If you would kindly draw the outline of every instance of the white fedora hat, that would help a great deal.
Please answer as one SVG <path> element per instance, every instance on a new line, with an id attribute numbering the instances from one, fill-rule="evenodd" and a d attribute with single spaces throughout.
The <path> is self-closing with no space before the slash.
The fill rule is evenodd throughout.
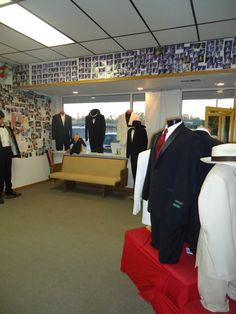
<path id="1" fill-rule="evenodd" d="M 230 143 L 224 144 L 223 144 L 212 147 L 211 157 L 207 157 L 201 158 L 201 161 L 212 164 L 225 164 L 230 165 L 236 167 L 236 142 L 235 144 Z"/>

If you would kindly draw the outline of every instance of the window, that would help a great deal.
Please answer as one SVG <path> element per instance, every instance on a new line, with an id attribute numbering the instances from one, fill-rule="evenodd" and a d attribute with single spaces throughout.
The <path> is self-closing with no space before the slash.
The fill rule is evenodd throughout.
<path id="1" fill-rule="evenodd" d="M 85 116 L 87 116 L 91 110 L 95 108 L 100 110 L 101 114 L 103 114 L 105 118 L 106 124 L 106 134 L 105 141 L 109 141 L 112 137 L 112 142 L 116 136 L 116 132 L 118 116 L 126 111 L 131 108 L 130 99 L 130 94 L 120 94 L 118 95 L 111 95 L 89 96 L 66 97 L 63 99 L 64 105 L 64 111 L 72 117 L 73 132 L 78 132 L 81 137 L 85 139 Z M 133 111 L 138 113 L 142 121 L 144 121 L 145 103 L 145 99 L 144 94 L 134 94 Z"/>
<path id="2" fill-rule="evenodd" d="M 182 110 L 182 118 L 186 126 L 192 129 L 196 129 L 199 125 L 204 125 L 205 121 L 205 113 L 206 107 L 232 108 L 233 108 L 234 104 L 233 94 L 233 90 L 224 90 L 223 94 L 219 94 L 215 91 L 209 91 L 203 90 L 205 91 L 191 91 L 193 92 L 188 91 L 183 93 Z"/>
<path id="3" fill-rule="evenodd" d="M 141 122 L 145 125 L 145 94 L 143 93 L 139 93 L 141 94 L 134 94 L 133 97 L 133 110 L 134 112 L 139 114 Z"/>

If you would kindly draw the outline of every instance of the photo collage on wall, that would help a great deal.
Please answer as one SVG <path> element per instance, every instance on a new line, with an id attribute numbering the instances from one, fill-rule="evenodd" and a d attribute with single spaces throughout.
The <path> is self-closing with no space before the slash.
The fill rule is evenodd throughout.
<path id="1" fill-rule="evenodd" d="M 32 85 L 39 84 L 43 84 L 63 82 L 67 82 L 76 81 L 78 78 L 78 61 L 77 59 L 74 59 L 70 60 L 51 62 L 47 62 L 40 64 L 32 64 L 30 67 L 31 79 L 31 83 Z"/>
<path id="2" fill-rule="evenodd" d="M 13 128 L 19 148 L 21 153 L 21 157 L 26 158 L 34 156 L 39 156 L 44 154 L 45 150 L 51 146 L 51 110 L 50 105 L 51 101 L 50 98 L 42 95 L 38 95 L 32 92 L 20 91 L 13 91 L 11 85 L 0 85 L 1 92 L 0 95 L 0 107 L 5 113 L 5 122 L 9 124 Z"/>
<path id="3" fill-rule="evenodd" d="M 29 65 L 27 64 L 23 65 L 18 65 L 13 68 L 13 86 L 16 87 L 25 85 L 29 85 L 30 74 L 29 71 Z"/>
<path id="4" fill-rule="evenodd" d="M 64 60 L 52 62 L 46 62 L 38 64 L 31 64 L 29 67 L 30 78 L 29 83 L 33 85 L 38 84 L 44 84 L 62 82 L 70 82 L 82 80 L 111 78 L 116 77 L 120 77 L 152 75 L 176 73 L 221 69 L 236 68 L 236 36 L 235 38 L 217 39 L 199 42 L 187 43 L 163 46 L 163 47 L 146 48 L 135 50 L 85 57 L 79 57 L 75 59 Z M 27 76 L 19 66 L 15 68 L 14 78 L 23 78 L 23 86 L 27 80 Z"/>

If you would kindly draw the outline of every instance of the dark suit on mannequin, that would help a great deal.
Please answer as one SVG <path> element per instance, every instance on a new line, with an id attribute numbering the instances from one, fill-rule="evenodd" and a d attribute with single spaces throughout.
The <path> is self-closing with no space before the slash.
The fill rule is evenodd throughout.
<path id="1" fill-rule="evenodd" d="M 103 144 L 105 136 L 105 132 L 106 128 L 105 119 L 104 115 L 100 114 L 100 111 L 97 109 L 92 109 L 89 114 L 85 118 L 85 136 L 86 142 L 89 138 L 90 148 L 92 153 L 93 152 L 103 153 Z"/>
<path id="2" fill-rule="evenodd" d="M 198 238 L 198 237 L 200 230 L 200 223 L 198 209 L 198 204 L 196 204 L 196 206 L 195 210 L 193 210 L 192 209 L 190 218 L 189 229 L 187 233 L 186 242 L 188 242 L 191 250 L 194 254 L 196 253 Z M 194 133 L 198 135 L 201 142 L 202 149 L 202 153 L 203 157 L 206 157 L 211 155 L 212 147 L 217 145 L 222 144 L 220 141 L 212 137 L 207 129 L 203 128 L 199 128 L 194 131 Z M 200 161 L 199 168 L 199 185 L 198 190 L 200 191 L 202 185 L 208 173 L 214 165 L 201 162 Z"/>
<path id="3" fill-rule="evenodd" d="M 127 135 L 127 143 L 126 156 L 127 158 L 131 157 L 131 165 L 133 177 L 133 178 L 135 182 L 137 166 L 137 161 L 139 153 L 147 149 L 147 144 L 148 140 L 147 136 L 146 127 L 142 125 L 140 121 L 135 120 L 132 122 L 132 126 L 129 129 Z"/>
<path id="4" fill-rule="evenodd" d="M 65 149 L 65 150 L 69 149 L 71 140 L 72 138 L 72 120 L 71 116 L 68 115 L 63 112 L 57 114 L 52 117 L 52 139 L 55 139 L 56 147 L 57 150 L 63 150 L 63 145 Z M 62 118 L 64 115 L 64 125 Z"/>
<path id="5" fill-rule="evenodd" d="M 5 197 L 8 198 L 16 197 L 22 195 L 12 190 L 12 181 L 11 183 L 12 175 L 12 158 L 15 157 L 21 157 L 18 145 L 17 144 L 15 136 L 12 129 L 8 126 L 4 125 L 5 126 L 1 126 L 2 129 L 2 127 L 9 133 L 4 133 L 4 138 L 6 134 L 8 136 L 6 137 L 10 139 L 9 145 L 4 146 L 3 143 L 1 136 L 0 137 L 0 200 L 2 204 L 4 202 L 2 193 L 3 195 L 4 185 L 5 187 Z"/>
<path id="6" fill-rule="evenodd" d="M 159 250 L 159 259 L 161 263 L 172 264 L 177 263 L 182 250 L 182 246 L 186 238 L 191 210 L 196 208 L 198 193 L 198 184 L 199 180 L 198 175 L 199 160 L 202 155 L 199 137 L 192 131 L 185 127 L 183 123 L 180 123 L 167 139 L 158 156 L 156 156 L 156 145 L 162 133 L 162 131 L 154 135 L 151 146 L 151 152 L 143 190 L 143 198 L 149 201 L 148 209 L 151 215 L 152 235 L 152 245 Z M 170 121 L 168 128 L 173 123 L 177 122 L 182 120 Z"/>

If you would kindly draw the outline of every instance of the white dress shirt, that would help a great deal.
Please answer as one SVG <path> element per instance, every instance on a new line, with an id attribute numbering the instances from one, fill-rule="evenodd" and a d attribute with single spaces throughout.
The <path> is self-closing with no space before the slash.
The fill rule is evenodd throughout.
<path id="1" fill-rule="evenodd" d="M 10 147 L 11 145 L 10 137 L 8 132 L 6 128 L 7 127 L 0 127 L 0 137 L 2 145 L 2 147 Z"/>

